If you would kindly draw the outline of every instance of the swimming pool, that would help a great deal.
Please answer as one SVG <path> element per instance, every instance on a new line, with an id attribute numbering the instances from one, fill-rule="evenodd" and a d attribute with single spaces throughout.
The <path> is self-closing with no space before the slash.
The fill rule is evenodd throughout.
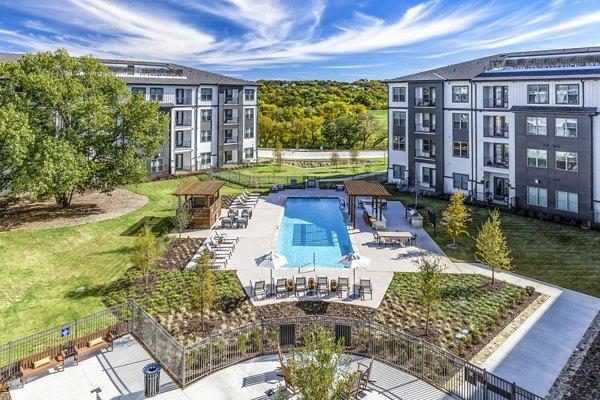
<path id="1" fill-rule="evenodd" d="M 336 262 L 344 255 L 352 252 L 352 244 L 340 209 L 339 200 L 335 198 L 288 198 L 285 205 L 284 215 L 280 226 L 276 252 L 285 255 L 288 261 L 285 267 L 300 267 L 313 265 L 313 256 L 317 267 L 344 268 Z"/>

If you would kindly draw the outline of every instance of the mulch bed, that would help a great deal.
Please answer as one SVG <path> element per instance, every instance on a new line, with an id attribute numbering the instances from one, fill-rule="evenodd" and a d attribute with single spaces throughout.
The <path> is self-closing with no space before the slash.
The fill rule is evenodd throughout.
<path id="1" fill-rule="evenodd" d="M 201 238 L 183 238 L 181 239 L 175 239 L 170 242 L 161 259 L 155 268 L 169 270 L 183 270 L 205 240 Z"/>
<path id="2" fill-rule="evenodd" d="M 336 303 L 321 301 L 300 301 L 296 302 L 288 302 L 255 307 L 258 319 L 288 317 L 310 315 L 324 315 L 354 318 L 365 320 L 369 320 L 373 318 L 377 311 L 372 308 L 341 303 Z"/>
<path id="3" fill-rule="evenodd" d="M 581 400 L 596 400 L 600 399 L 600 334 L 597 334 L 586 355 L 583 360 L 582 364 L 572 378 L 567 383 L 568 388 L 566 393 L 564 399 Z"/>

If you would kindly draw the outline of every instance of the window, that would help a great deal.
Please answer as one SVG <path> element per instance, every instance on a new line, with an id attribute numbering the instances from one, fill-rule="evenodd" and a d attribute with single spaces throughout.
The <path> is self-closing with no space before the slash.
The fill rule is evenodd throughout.
<path id="1" fill-rule="evenodd" d="M 232 104 L 237 103 L 237 99 L 234 99 L 234 93 L 233 89 L 225 89 L 224 92 L 224 100 L 226 104 Z"/>
<path id="2" fill-rule="evenodd" d="M 405 126 L 406 124 L 406 112 L 394 111 L 393 112 L 393 126 Z"/>
<path id="3" fill-rule="evenodd" d="M 202 130 L 201 132 L 200 141 L 203 142 L 208 142 L 212 141 L 212 131 L 210 130 Z"/>
<path id="4" fill-rule="evenodd" d="M 547 150 L 531 149 L 527 149 L 527 165 L 531 167 L 547 168 Z"/>
<path id="5" fill-rule="evenodd" d="M 201 101 L 212 101 L 212 89 L 208 88 L 201 88 Z"/>
<path id="6" fill-rule="evenodd" d="M 428 185 L 431 187 L 435 186 L 435 169 L 427 167 L 423 167 L 422 170 L 422 182 Z"/>
<path id="7" fill-rule="evenodd" d="M 508 108 L 508 86 L 487 86 L 483 88 L 484 96 L 484 107 L 489 108 Z"/>
<path id="8" fill-rule="evenodd" d="M 537 206 L 543 207 L 547 207 L 547 189 L 543 188 L 531 187 L 527 186 L 527 204 Z"/>
<path id="9" fill-rule="evenodd" d="M 467 158 L 469 157 L 468 142 L 460 141 L 453 141 L 453 155 L 454 157 Z"/>
<path id="10" fill-rule="evenodd" d="M 245 97 L 245 101 L 254 101 L 255 99 L 255 90 L 253 89 L 245 89 L 244 92 Z"/>
<path id="11" fill-rule="evenodd" d="M 191 104 L 191 89 L 176 89 L 176 104 Z"/>
<path id="12" fill-rule="evenodd" d="M 252 108 L 246 108 L 245 107 L 244 112 L 245 119 L 254 119 L 254 109 Z"/>
<path id="13" fill-rule="evenodd" d="M 191 142 L 189 139 L 185 141 L 185 132 L 180 130 L 176 131 L 175 132 L 175 141 L 176 147 L 189 147 L 191 146 Z"/>
<path id="14" fill-rule="evenodd" d="M 160 102 L 163 101 L 163 92 L 164 92 L 163 88 L 150 88 L 150 96 L 151 100 L 156 100 Z"/>
<path id="15" fill-rule="evenodd" d="M 406 100 L 406 87 L 393 87 L 392 90 L 392 97 L 393 97 L 392 101 L 395 102 L 405 102 Z"/>
<path id="16" fill-rule="evenodd" d="M 406 137 L 403 135 L 398 135 L 394 134 L 393 137 L 393 143 L 392 150 L 403 151 L 407 150 L 406 149 Z"/>
<path id="17" fill-rule="evenodd" d="M 577 131 L 577 119 L 556 118 L 555 122 L 556 132 L 556 136 L 561 137 L 566 137 L 575 138 L 578 136 Z"/>
<path id="18" fill-rule="evenodd" d="M 164 168 L 164 159 L 161 158 L 157 159 L 151 160 L 150 167 L 151 173 L 155 173 L 162 172 Z"/>
<path id="19" fill-rule="evenodd" d="M 561 191 L 556 191 L 556 209 L 566 211 L 578 213 L 578 193 L 573 193 Z"/>
<path id="20" fill-rule="evenodd" d="M 527 135 L 538 135 L 547 136 L 547 119 L 544 117 L 527 117 Z"/>
<path id="21" fill-rule="evenodd" d="M 578 171 L 578 152 L 568 152 L 556 151 L 556 169 L 559 170 L 574 171 Z"/>
<path id="22" fill-rule="evenodd" d="M 178 126 L 190 126 L 191 124 L 191 112 L 189 111 L 176 111 L 175 114 L 175 125 Z"/>
<path id="23" fill-rule="evenodd" d="M 226 163 L 229 162 L 233 161 L 233 151 L 224 151 L 224 160 Z"/>
<path id="24" fill-rule="evenodd" d="M 528 104 L 548 104 L 549 100 L 549 95 L 548 97 L 549 89 L 549 85 L 527 85 L 528 95 Z"/>
<path id="25" fill-rule="evenodd" d="M 200 164 L 202 165 L 206 165 L 211 163 L 211 153 L 209 152 L 202 152 L 204 153 L 200 153 Z"/>
<path id="26" fill-rule="evenodd" d="M 252 127 L 246 127 L 244 131 L 244 138 L 248 139 L 253 138 L 254 138 L 254 128 Z"/>
<path id="27" fill-rule="evenodd" d="M 469 97 L 468 86 L 452 86 L 452 102 L 457 103 L 465 103 L 469 102 Z"/>
<path id="28" fill-rule="evenodd" d="M 207 122 L 212 120 L 212 110 L 208 109 L 206 110 L 201 110 L 201 121 Z"/>
<path id="29" fill-rule="evenodd" d="M 469 115 L 464 113 L 454 113 L 452 114 L 453 124 L 453 129 L 464 130 L 468 130 Z"/>
<path id="30" fill-rule="evenodd" d="M 227 129 L 224 130 L 224 135 L 225 143 L 237 143 L 237 130 Z"/>
<path id="31" fill-rule="evenodd" d="M 579 102 L 578 98 L 579 94 L 579 84 L 556 84 L 556 104 L 578 104 Z"/>
<path id="32" fill-rule="evenodd" d="M 468 190 L 469 175 L 464 174 L 460 174 L 454 173 L 453 176 L 453 182 L 454 188 L 464 190 Z"/>
<path id="33" fill-rule="evenodd" d="M 184 168 L 183 161 L 183 154 L 175 154 L 175 168 L 176 170 L 180 170 Z"/>
<path id="34" fill-rule="evenodd" d="M 249 148 L 244 148 L 244 158 L 246 159 L 255 157 L 254 156 L 254 148 L 252 147 L 247 147 Z"/>
<path id="35" fill-rule="evenodd" d="M 393 167 L 393 177 L 394 179 L 398 179 L 405 180 L 406 178 L 406 168 L 404 165 L 400 165 L 394 164 Z"/>
<path id="36" fill-rule="evenodd" d="M 138 94 L 139 93 L 145 96 L 146 92 L 146 88 L 144 87 L 131 87 L 131 94 L 134 96 Z"/>
<path id="37" fill-rule="evenodd" d="M 238 122 L 237 115 L 237 108 L 235 114 L 233 109 L 225 109 L 224 112 L 224 123 L 235 124 L 239 123 Z"/>

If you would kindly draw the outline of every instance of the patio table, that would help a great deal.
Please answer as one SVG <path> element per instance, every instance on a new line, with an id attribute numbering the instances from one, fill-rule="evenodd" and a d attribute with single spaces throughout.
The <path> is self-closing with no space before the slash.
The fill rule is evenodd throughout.
<path id="1" fill-rule="evenodd" d="M 402 242 L 405 243 L 409 241 L 413 238 L 413 234 L 409 232 L 394 232 L 382 231 L 377 233 L 379 237 L 381 241 L 382 239 L 387 245 L 387 243 L 391 243 L 394 239 L 398 239 Z"/>

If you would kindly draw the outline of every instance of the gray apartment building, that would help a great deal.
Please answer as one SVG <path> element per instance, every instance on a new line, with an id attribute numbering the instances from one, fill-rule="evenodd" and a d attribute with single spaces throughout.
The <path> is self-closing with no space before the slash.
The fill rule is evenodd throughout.
<path id="1" fill-rule="evenodd" d="M 438 193 L 460 191 L 474 199 L 491 201 L 523 209 L 575 219 L 600 223 L 600 123 L 598 113 L 600 102 L 600 47 L 507 53 L 468 61 L 389 80 L 389 181 Z"/>

